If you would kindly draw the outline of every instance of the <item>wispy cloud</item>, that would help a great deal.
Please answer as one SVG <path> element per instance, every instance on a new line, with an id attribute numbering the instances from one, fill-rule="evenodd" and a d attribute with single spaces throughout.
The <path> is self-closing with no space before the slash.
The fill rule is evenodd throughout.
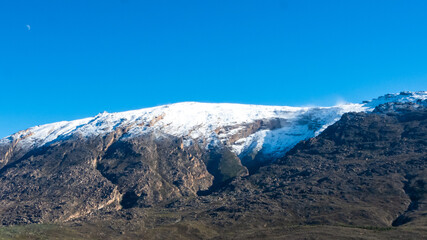
<path id="1" fill-rule="evenodd" d="M 335 105 L 338 106 L 348 104 L 350 103 L 343 98 L 345 97 L 340 96 L 336 96 L 336 101 Z"/>
<path id="2" fill-rule="evenodd" d="M 26 26 L 29 32 L 30 29 L 31 31 L 31 27 L 28 23 Z"/>

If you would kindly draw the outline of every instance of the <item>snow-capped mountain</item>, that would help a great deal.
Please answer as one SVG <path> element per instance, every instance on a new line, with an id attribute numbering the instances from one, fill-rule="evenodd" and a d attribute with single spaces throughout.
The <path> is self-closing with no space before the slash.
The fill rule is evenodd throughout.
<path id="1" fill-rule="evenodd" d="M 134 138 L 149 133 L 159 136 L 168 135 L 182 138 L 185 146 L 196 144 L 208 149 L 223 144 L 242 159 L 248 156 L 252 158 L 259 153 L 273 157 L 281 157 L 298 142 L 317 135 L 330 125 L 337 121 L 346 112 L 356 112 L 371 111 L 378 105 L 389 102 L 419 102 L 427 99 L 427 91 L 420 92 L 403 92 L 396 94 L 388 94 L 373 100 L 355 104 L 350 103 L 329 107 L 298 107 L 231 104 L 224 104 L 185 102 L 131 111 L 115 113 L 101 113 L 93 117 L 71 121 L 66 121 L 37 126 L 19 132 L 0 140 L 0 145 L 12 144 L 14 148 L 26 151 L 77 135 L 87 138 L 105 135 L 121 128 L 125 133 L 121 138 Z"/>
<path id="2" fill-rule="evenodd" d="M 264 106 L 233 104 L 215 104 L 188 102 L 118 113 L 102 113 L 94 117 L 33 127 L 0 140 L 0 225 L 81 221 L 87 219 L 116 219 L 120 220 L 145 219 L 137 225 L 153 222 L 170 222 L 164 213 L 177 213 L 180 220 L 187 218 L 199 222 L 205 221 L 226 224 L 241 217 L 245 221 L 254 219 L 258 216 L 273 216 L 271 222 L 306 221 L 314 212 L 323 218 L 342 220 L 347 224 L 361 218 L 360 223 L 404 224 L 407 219 L 422 215 L 426 211 L 420 203 L 425 200 L 425 177 L 427 92 L 392 94 L 358 104 L 345 104 L 329 107 L 302 107 Z M 150 212 L 159 210 L 150 218 L 146 218 Z M 321 219 L 315 217 L 308 220 L 312 223 Z M 409 206 L 421 206 L 415 211 Z M 316 136 L 309 141 L 299 141 Z M 331 210 L 337 213 L 331 216 Z"/>

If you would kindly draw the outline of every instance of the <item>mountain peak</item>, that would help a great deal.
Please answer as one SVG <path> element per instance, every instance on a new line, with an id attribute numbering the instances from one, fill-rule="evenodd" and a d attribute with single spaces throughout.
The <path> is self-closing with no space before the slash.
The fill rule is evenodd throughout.
<path id="1" fill-rule="evenodd" d="M 427 91 L 421 91 L 413 92 L 407 91 L 403 91 L 399 93 L 389 94 L 387 94 L 371 100 L 369 101 L 363 101 L 364 105 L 371 108 L 375 108 L 375 107 L 385 103 L 394 102 L 399 102 L 403 103 L 408 102 L 416 102 L 423 101 L 427 99 Z"/>

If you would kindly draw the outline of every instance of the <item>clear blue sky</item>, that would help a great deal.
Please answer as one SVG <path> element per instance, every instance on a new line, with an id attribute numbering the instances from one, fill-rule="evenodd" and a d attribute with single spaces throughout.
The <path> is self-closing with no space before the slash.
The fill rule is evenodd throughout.
<path id="1" fill-rule="evenodd" d="M 318 1 L 296 0 L 238 0 L 157 1 L 127 0 L 32 0 L 1 1 L 0 9 L 0 137 L 35 125 L 92 116 L 105 110 L 109 112 L 129 110 L 183 101 L 228 102 L 279 105 L 331 105 L 342 99 L 352 102 L 358 102 L 391 92 L 427 90 L 427 0 L 374 0 Z"/>

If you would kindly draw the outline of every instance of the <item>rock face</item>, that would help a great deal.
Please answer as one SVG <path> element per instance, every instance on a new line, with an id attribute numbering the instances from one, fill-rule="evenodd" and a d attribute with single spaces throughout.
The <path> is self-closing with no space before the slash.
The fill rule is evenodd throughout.
<path id="1" fill-rule="evenodd" d="M 0 211 L 4 224 L 61 221 L 68 221 L 104 208 L 115 209 L 138 207 L 149 207 L 173 199 L 194 196 L 200 191 L 206 190 L 214 184 L 214 179 L 219 182 L 225 181 L 232 177 L 247 175 L 247 170 L 241 164 L 236 155 L 225 148 L 212 150 L 201 149 L 196 145 L 184 148 L 182 139 L 171 136 L 165 136 L 161 137 L 150 134 L 136 138 L 120 140 L 120 135 L 124 133 L 119 131 L 102 137 L 90 139 L 75 137 L 33 150 L 18 158 L 11 158 L 8 162 L 0 171 L 0 198 L 1 204 Z"/>
<path id="2" fill-rule="evenodd" d="M 226 203 L 218 205 L 215 211 L 228 217 L 245 217 L 254 223 L 259 216 L 267 216 L 257 221 L 264 222 L 275 221 L 283 223 L 288 222 L 295 224 L 339 224 L 363 226 L 398 226 L 404 224 L 417 224 L 426 227 L 427 198 L 427 109 L 424 101 L 421 105 L 412 103 L 402 104 L 383 104 L 372 113 L 348 113 L 318 136 L 298 144 L 283 158 L 272 164 L 260 168 L 258 172 L 248 177 L 238 178 L 222 189 L 203 200 L 212 205 L 219 199 Z"/>
<path id="3" fill-rule="evenodd" d="M 263 113 L 248 109 L 242 112 L 244 116 L 251 116 L 250 120 L 219 120 L 211 115 L 202 116 L 215 120 L 216 124 L 183 126 L 169 122 L 171 113 L 178 110 L 163 107 L 130 114 L 101 114 L 93 118 L 36 127 L 0 140 L 0 220 L 3 225 L 51 222 L 90 221 L 108 216 L 117 219 L 141 218 L 150 219 L 147 209 L 179 213 L 182 219 L 220 225 L 238 221 L 248 224 L 332 224 L 394 226 L 409 224 L 425 224 L 427 188 L 427 102 L 422 94 L 401 93 L 376 99 L 380 105 L 370 102 L 348 108 L 279 109 L 274 107 Z M 359 113 L 344 113 L 351 109 L 357 109 Z M 339 121 L 329 126 L 338 115 Z M 228 112 L 222 118 L 231 117 Z M 377 107 L 371 112 L 372 105 Z"/>

